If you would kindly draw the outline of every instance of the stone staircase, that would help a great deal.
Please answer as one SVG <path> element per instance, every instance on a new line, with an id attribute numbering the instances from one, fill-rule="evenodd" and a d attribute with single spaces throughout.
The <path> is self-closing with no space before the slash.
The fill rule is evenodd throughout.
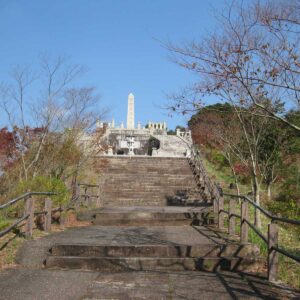
<path id="1" fill-rule="evenodd" d="M 45 263 L 46 268 L 75 269 L 108 272 L 143 271 L 219 271 L 223 270 L 236 271 L 260 272 L 263 262 L 259 256 L 259 248 L 251 244 L 240 245 L 237 241 L 229 240 L 220 232 L 201 226 L 160 226 L 156 224 L 156 226 L 101 226 L 97 225 L 79 230 L 65 238 L 61 237 L 49 250 Z"/>
<path id="2" fill-rule="evenodd" d="M 99 173 L 101 190 L 101 202 L 103 206 L 163 206 L 173 204 L 193 204 L 203 202 L 198 192 L 198 187 L 196 184 L 188 162 L 186 158 L 147 157 L 137 157 L 139 156 L 129 157 L 102 157 L 97 164 L 97 169 Z"/>
<path id="3" fill-rule="evenodd" d="M 192 172 L 186 158 L 113 157 L 99 158 L 98 170 L 101 175 L 102 189 L 102 207 L 84 211 L 78 214 L 78 220 L 89 221 L 91 226 L 71 229 L 52 236 L 47 242 L 48 248 L 44 262 L 45 268 L 85 270 L 98 272 L 115 273 L 133 271 L 158 272 L 233 271 L 259 272 L 263 270 L 265 261 L 260 257 L 260 252 L 258 247 L 249 243 L 240 244 L 237 239 L 229 238 L 227 234 L 218 230 L 211 224 L 209 216 L 212 208 L 210 203 L 205 202 L 197 195 L 197 189 Z M 189 195 L 188 199 L 180 200 L 183 206 L 175 205 L 167 199 L 177 199 L 179 193 L 184 191 Z M 187 203 L 197 204 L 197 206 L 188 206 Z"/>
<path id="4" fill-rule="evenodd" d="M 164 226 L 178 226 L 185 225 L 189 226 L 193 225 L 197 226 L 212 223 L 212 220 L 209 213 L 211 209 L 211 205 L 203 203 L 203 205 L 195 207 L 178 207 L 174 206 L 166 207 L 122 207 L 106 207 L 78 213 L 77 219 L 81 221 L 91 221 L 92 224 L 106 226 Z"/>

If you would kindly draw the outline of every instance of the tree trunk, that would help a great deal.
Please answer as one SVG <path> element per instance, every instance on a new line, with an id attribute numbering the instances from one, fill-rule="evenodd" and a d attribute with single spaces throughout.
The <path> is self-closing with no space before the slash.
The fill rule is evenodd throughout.
<path id="1" fill-rule="evenodd" d="M 267 196 L 269 201 L 271 201 L 272 194 L 271 191 L 271 183 L 268 183 L 267 186 Z"/>
<path id="2" fill-rule="evenodd" d="M 257 178 L 256 174 L 254 174 L 252 184 L 253 182 L 253 192 L 254 202 L 258 205 L 260 205 L 260 185 Z M 254 216 L 254 223 L 257 228 L 261 229 L 261 218 L 260 211 L 257 209 L 255 209 Z"/>
<path id="3" fill-rule="evenodd" d="M 238 177 L 234 169 L 231 159 L 229 154 L 227 152 L 227 156 L 225 153 L 225 156 L 227 160 L 229 163 L 231 171 L 234 177 L 236 188 L 237 195 L 240 195 L 240 190 L 238 181 Z M 239 200 L 240 202 L 240 199 Z"/>
<path id="4" fill-rule="evenodd" d="M 236 175 L 234 171 L 234 175 L 235 183 L 236 187 L 237 195 L 240 195 L 240 189 L 237 176 Z"/>

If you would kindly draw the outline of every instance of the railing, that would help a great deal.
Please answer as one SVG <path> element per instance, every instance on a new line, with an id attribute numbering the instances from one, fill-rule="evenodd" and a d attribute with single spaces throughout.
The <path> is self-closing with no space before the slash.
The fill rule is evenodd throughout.
<path id="1" fill-rule="evenodd" d="M 200 187 L 202 194 L 206 196 L 207 192 L 209 197 L 208 201 L 212 203 L 215 215 L 215 222 L 217 222 L 217 216 L 216 218 L 217 210 L 217 206 L 216 204 L 221 195 L 219 186 L 209 177 L 206 171 L 200 155 L 200 151 L 196 145 L 192 145 L 191 150 L 190 156 L 188 159 L 191 167 L 196 178 L 197 183 Z"/>
<path id="2" fill-rule="evenodd" d="M 83 183 L 77 183 L 75 189 L 75 194 L 73 198 L 73 202 L 75 205 L 77 207 L 81 205 L 85 205 L 87 202 L 90 206 L 91 202 L 92 201 L 96 201 L 97 205 L 100 205 L 100 185 Z M 96 187 L 97 191 L 95 193 L 95 189 Z"/>
<path id="3" fill-rule="evenodd" d="M 254 202 L 253 200 L 246 196 L 223 193 L 219 186 L 210 179 L 206 173 L 203 163 L 200 157 L 200 152 L 193 146 L 191 153 L 190 163 L 199 181 L 198 183 L 205 189 L 207 189 L 210 195 L 213 206 L 214 214 L 214 222 L 220 230 L 225 230 L 225 216 L 228 215 L 228 226 L 227 230 L 230 237 L 236 236 L 236 226 L 240 225 L 240 243 L 248 243 L 249 239 L 249 228 L 251 228 L 261 239 L 267 246 L 268 250 L 267 266 L 268 268 L 268 279 L 271 281 L 276 281 L 278 272 L 278 259 L 279 253 L 299 263 L 300 263 L 300 257 L 289 252 L 279 246 L 278 238 L 279 234 L 277 223 L 293 225 L 300 227 L 300 221 L 291 219 L 274 216 L 269 212 Z M 266 235 L 250 221 L 249 214 L 249 203 L 253 208 L 254 210 L 258 210 L 271 221 L 267 224 L 268 229 Z M 237 213 L 237 202 L 240 206 L 240 214 Z M 228 210 L 224 210 L 224 204 L 228 205 Z M 239 224 L 236 223 L 236 219 L 240 220 Z M 228 200 L 228 204 L 223 202 Z"/>
<path id="4" fill-rule="evenodd" d="M 192 141 L 191 131 L 190 130 L 186 130 L 182 131 L 179 129 L 176 130 L 176 135 L 190 142 Z"/>
<path id="5" fill-rule="evenodd" d="M 25 233 L 24 231 L 26 237 L 31 237 L 33 232 L 34 221 L 34 217 L 38 215 L 44 215 L 44 220 L 43 229 L 46 231 L 51 231 L 51 218 L 52 213 L 61 210 L 58 208 L 52 209 L 52 201 L 49 197 L 45 198 L 44 211 L 38 212 L 34 212 L 35 200 L 32 196 L 51 196 L 56 195 L 56 193 L 50 192 L 29 192 L 7 202 L 7 203 L 0 205 L 0 210 L 5 209 L 21 201 L 25 201 L 25 206 L 23 216 L 17 220 L 11 225 L 1 231 L 0 232 L 0 237 L 4 236 L 21 225 L 21 223 L 25 221 Z"/>
<path id="6" fill-rule="evenodd" d="M 226 214 L 228 217 L 228 232 L 230 236 L 236 236 L 236 218 L 240 219 L 240 243 L 247 243 L 249 239 L 249 228 L 251 228 L 261 239 L 267 246 L 268 250 L 268 279 L 271 281 L 277 281 L 278 265 L 278 255 L 279 253 L 299 263 L 300 263 L 300 257 L 293 254 L 280 247 L 278 241 L 279 236 L 277 223 L 288 224 L 298 226 L 300 227 L 300 221 L 291 219 L 278 217 L 273 215 L 269 212 L 255 203 L 253 200 L 245 196 L 233 195 L 224 193 L 218 200 L 218 212 L 217 214 L 218 220 L 217 224 L 220 229 L 225 229 L 224 224 L 224 218 Z M 251 223 L 249 215 L 249 203 L 253 208 L 254 210 L 258 210 L 271 221 L 266 225 L 268 226 L 267 235 L 263 234 L 260 229 L 255 226 L 255 224 Z M 236 213 L 236 208 L 237 200 L 240 200 L 240 214 Z M 229 197 L 228 202 L 228 210 L 224 210 L 224 200 L 228 199 L 223 197 Z"/>

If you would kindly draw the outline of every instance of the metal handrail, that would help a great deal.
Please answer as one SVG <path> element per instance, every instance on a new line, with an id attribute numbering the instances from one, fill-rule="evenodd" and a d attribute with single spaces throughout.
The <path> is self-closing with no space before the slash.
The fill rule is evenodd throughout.
<path id="1" fill-rule="evenodd" d="M 57 193 L 51 192 L 28 192 L 16 198 L 11 200 L 4 204 L 0 205 L 0 210 L 12 205 L 18 202 L 18 201 L 26 199 L 30 197 L 30 196 L 37 195 L 49 195 L 47 196 L 53 195 L 57 195 Z"/>
<path id="2" fill-rule="evenodd" d="M 57 195 L 57 193 L 51 192 L 28 192 L 24 194 L 7 202 L 7 203 L 0 205 L 0 210 L 8 207 L 22 200 L 26 200 L 25 201 L 32 196 L 46 196 Z M 30 215 L 31 214 L 27 214 L 8 227 L 0 231 L 0 237 L 1 237 L 7 234 L 15 228 L 22 222 L 28 219 Z M 43 211 L 41 212 L 32 213 L 35 215 L 45 214 L 47 212 Z"/>
<path id="3" fill-rule="evenodd" d="M 79 186 L 94 187 L 99 187 L 99 185 L 93 184 L 79 183 L 76 184 Z"/>
<path id="4" fill-rule="evenodd" d="M 255 231 L 256 234 L 267 244 L 268 244 L 268 240 L 266 236 L 262 234 L 264 233 L 260 232 L 260 230 L 256 228 L 256 226 L 249 222 L 250 221 L 244 220 L 248 225 L 249 226 L 250 226 L 253 231 Z"/>
<path id="5" fill-rule="evenodd" d="M 248 202 L 256 208 L 260 210 L 264 215 L 270 219 L 272 224 L 275 221 L 300 226 L 300 221 L 292 219 L 285 218 L 273 216 L 270 212 L 261 207 L 248 197 L 243 195 L 237 195 L 224 193 L 223 196 L 228 196 L 232 198 L 236 198 L 244 200 Z M 294 260 L 300 263 L 300 257 L 293 254 L 279 247 L 272 247 L 272 249 L 284 255 L 289 258 Z M 258 228 L 247 220 L 241 220 L 246 222 L 247 224 L 267 245 L 268 243 L 268 238 L 262 234 Z M 228 211 L 221 210 L 221 212 L 226 213 L 228 213 Z M 230 214 L 236 217 L 237 215 Z"/>
<path id="6" fill-rule="evenodd" d="M 0 232 L 0 237 L 2 237 L 8 233 L 15 228 L 23 221 L 27 219 L 28 219 L 29 215 L 29 214 L 25 216 L 24 216 L 16 221 L 16 222 L 8 227 L 1 231 Z"/>
<path id="7" fill-rule="evenodd" d="M 22 195 L 14 199 L 13 199 L 8 202 L 4 204 L 0 205 L 0 209 L 3 209 L 9 206 L 14 204 L 15 203 L 19 201 L 27 198 L 30 197 L 30 193 L 26 193 Z"/>
<path id="8" fill-rule="evenodd" d="M 221 195 L 218 185 L 213 181 L 211 180 L 209 176 L 207 176 L 203 163 L 199 155 L 199 150 L 197 149 L 196 151 L 195 146 L 192 146 L 191 149 L 191 154 L 190 161 L 198 168 L 198 172 L 201 173 L 205 182 L 205 186 L 207 187 L 212 198 L 219 198 Z"/>
<path id="9" fill-rule="evenodd" d="M 242 195 L 237 195 L 225 193 L 222 195 L 226 196 L 230 196 L 229 197 L 242 199 L 247 201 L 248 202 L 263 213 L 266 217 L 270 218 L 272 222 L 275 221 L 296 225 L 300 225 L 300 221 L 292 219 L 284 218 L 275 216 L 271 214 L 271 213 L 260 206 L 251 199 L 246 196 Z"/>
<path id="10" fill-rule="evenodd" d="M 195 147 L 191 146 L 191 155 L 190 160 L 193 165 L 193 167 L 198 173 L 199 177 L 202 177 L 204 182 L 205 187 L 208 188 L 215 206 L 215 202 L 217 204 L 216 208 L 216 212 L 219 218 L 217 222 L 221 222 L 218 226 L 222 227 L 222 214 L 227 214 L 229 218 L 236 217 L 240 219 L 242 223 L 246 224 L 268 245 L 270 254 L 272 250 L 298 262 L 300 262 L 300 257 L 288 252 L 286 250 L 274 245 L 270 247 L 270 239 L 269 232 L 267 237 L 253 224 L 241 215 L 238 215 L 229 211 L 223 209 L 223 196 L 228 196 L 232 198 L 241 199 L 244 201 L 246 201 L 261 212 L 273 222 L 280 222 L 300 226 L 300 221 L 297 220 L 280 217 L 275 216 L 271 213 L 265 209 L 260 206 L 247 196 L 224 193 L 218 186 L 218 185 L 207 176 L 206 171 L 199 155 L 199 150 L 195 150 Z M 272 275 L 268 278 L 274 279 L 274 275 Z M 220 203 L 222 203 L 220 207 Z"/>
<path id="11" fill-rule="evenodd" d="M 285 250 L 279 247 L 272 247 L 272 249 L 296 261 L 299 263 L 300 263 L 300 257 L 292 254 Z"/>

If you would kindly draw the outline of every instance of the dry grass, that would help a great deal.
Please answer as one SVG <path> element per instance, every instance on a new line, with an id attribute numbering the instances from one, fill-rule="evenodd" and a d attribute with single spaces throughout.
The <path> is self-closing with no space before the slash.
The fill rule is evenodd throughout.
<path id="1" fill-rule="evenodd" d="M 17 266 L 14 261 L 16 254 L 18 250 L 26 240 L 24 236 L 21 232 L 17 234 L 10 232 L 10 233 L 1 238 L 0 239 L 0 269 L 8 268 L 12 268 Z M 63 225 L 56 224 L 52 224 L 52 232 L 57 232 L 62 231 L 66 228 L 73 227 L 81 227 L 90 225 L 90 222 L 86 222 L 78 221 L 74 212 L 68 212 L 65 216 L 65 221 Z M 38 229 L 34 229 L 33 234 L 33 239 L 38 239 L 45 236 L 49 234 L 48 232 L 42 231 Z"/>

